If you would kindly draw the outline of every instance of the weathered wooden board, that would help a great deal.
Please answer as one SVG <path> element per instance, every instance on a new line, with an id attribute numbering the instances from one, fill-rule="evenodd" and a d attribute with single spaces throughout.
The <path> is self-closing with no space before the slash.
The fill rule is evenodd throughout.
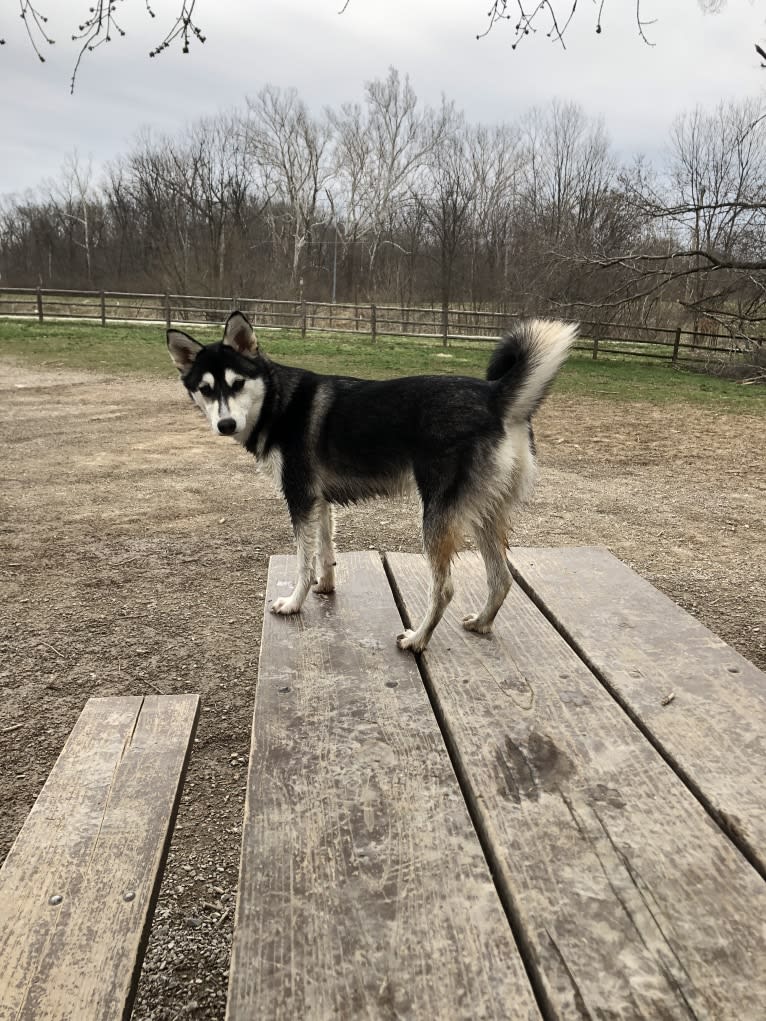
<path id="1" fill-rule="evenodd" d="M 199 709 L 198 695 L 94 698 L 87 703 L 0 872 L 0 1021 L 103 1021 L 129 1017 L 172 830 Z"/>
<path id="2" fill-rule="evenodd" d="M 602 547 L 557 549 L 512 549 L 511 564 L 546 613 L 613 693 L 761 871 L 766 877 L 766 675 Z"/>
<path id="3" fill-rule="evenodd" d="M 557 1018 L 658 1019 L 703 1018 L 728 1021 L 766 1017 L 766 884 L 567 644 L 517 585 L 513 587 L 490 636 L 478 636 L 461 628 L 462 616 L 481 607 L 485 593 L 483 569 L 477 555 L 462 556 L 455 569 L 456 596 L 420 661 L 491 862 L 520 939 L 525 938 L 548 1016 Z M 417 618 L 426 604 L 428 577 L 422 557 L 390 554 L 389 567 L 409 617 Z"/>
<path id="4" fill-rule="evenodd" d="M 479 1018 L 531 1019 L 539 1016 L 528 980 L 414 661 L 394 645 L 401 623 L 378 555 L 369 552 L 338 557 L 338 592 L 330 597 L 310 595 L 300 615 L 288 618 L 265 615 L 256 700 L 227 1016 L 230 1021 L 268 1019 Z M 266 602 L 291 589 L 295 570 L 294 557 L 271 558 Z"/>

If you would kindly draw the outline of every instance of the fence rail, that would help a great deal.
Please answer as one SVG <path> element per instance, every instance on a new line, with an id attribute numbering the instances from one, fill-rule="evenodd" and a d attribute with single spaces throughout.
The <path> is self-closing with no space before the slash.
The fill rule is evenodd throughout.
<path id="1" fill-rule="evenodd" d="M 365 336 L 375 342 L 381 337 L 391 336 L 441 340 L 445 347 L 452 341 L 493 342 L 520 318 L 519 313 L 456 308 L 426 307 L 318 302 L 299 300 L 106 291 L 63 290 L 4 287 L 0 289 L 0 317 L 47 319 L 72 319 L 101 322 L 153 322 L 191 326 L 220 324 L 232 308 L 239 308 L 256 320 L 259 328 L 298 331 L 305 337 L 309 332 L 332 332 Z M 593 359 L 613 355 L 668 361 L 672 364 L 710 359 L 729 360 L 763 346 L 763 338 L 738 341 L 725 334 L 659 326 L 654 327 L 580 319 L 582 340 L 574 349 L 591 354 Z"/>

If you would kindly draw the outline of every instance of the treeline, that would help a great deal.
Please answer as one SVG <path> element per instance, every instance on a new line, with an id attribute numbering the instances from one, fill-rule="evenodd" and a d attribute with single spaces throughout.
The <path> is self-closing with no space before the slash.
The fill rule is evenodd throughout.
<path id="1" fill-rule="evenodd" d="M 366 83 L 362 100 L 314 117 L 297 92 L 266 86 L 240 110 L 196 122 L 175 138 L 146 132 L 97 179 L 88 163 L 72 154 L 57 179 L 23 195 L 6 197 L 0 207 L 0 282 L 4 285 L 275 297 L 451 305 L 512 311 L 558 311 L 603 321 L 617 319 L 679 325 L 684 319 L 741 332 L 757 332 L 766 293 L 766 106 L 759 101 L 725 105 L 710 114 L 697 110 L 676 121 L 661 166 L 619 164 L 604 126 L 571 103 L 555 102 L 500 126 L 471 125 L 450 101 L 433 110 L 419 103 L 408 79 L 392 69 L 385 79 Z"/>

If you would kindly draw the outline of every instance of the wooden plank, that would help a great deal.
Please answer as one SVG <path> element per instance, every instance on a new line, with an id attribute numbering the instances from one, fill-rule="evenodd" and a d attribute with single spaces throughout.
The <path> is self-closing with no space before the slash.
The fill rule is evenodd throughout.
<path id="1" fill-rule="evenodd" d="M 702 1018 L 730 1021 L 766 1017 L 766 975 L 758 962 L 766 961 L 766 885 L 593 675 L 517 585 L 513 587 L 489 637 L 464 631 L 460 619 L 485 601 L 484 573 L 477 555 L 461 556 L 455 571 L 456 596 L 421 659 L 431 695 L 499 885 L 520 938 L 527 942 L 545 1016 L 559 1018 L 671 1019 Z M 417 618 L 426 605 L 428 574 L 420 556 L 389 555 L 390 572 L 409 617 Z"/>
<path id="2" fill-rule="evenodd" d="M 93 698 L 88 701 L 0 872 L 0 1020 L 6 1021 L 83 1021 L 129 1017 L 174 821 L 199 708 L 198 695 Z"/>
<path id="3" fill-rule="evenodd" d="M 227 1016 L 230 1021 L 254 1019 L 495 1018 L 539 1018 L 533 995 L 414 661 L 394 645 L 401 624 L 379 557 L 372 552 L 338 556 L 338 593 L 327 598 L 310 595 L 300 615 L 288 618 L 265 614 L 255 711 Z M 296 565 L 293 557 L 271 557 L 267 601 L 291 589 Z"/>
<path id="4" fill-rule="evenodd" d="M 766 675 L 604 548 L 569 548 L 558 550 L 512 549 L 511 566 L 551 619 L 713 814 L 760 872 L 766 877 L 766 800 L 762 791 L 766 769 Z"/>

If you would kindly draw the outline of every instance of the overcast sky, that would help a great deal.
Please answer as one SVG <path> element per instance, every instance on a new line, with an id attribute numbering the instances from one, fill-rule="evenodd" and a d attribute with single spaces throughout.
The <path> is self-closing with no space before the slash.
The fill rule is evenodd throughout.
<path id="1" fill-rule="evenodd" d="M 341 15 L 342 0 L 197 0 L 197 19 L 208 39 L 183 56 L 180 43 L 151 61 L 147 56 L 180 6 L 180 0 L 153 0 L 156 19 L 148 19 L 143 0 L 122 0 L 126 36 L 85 57 L 73 96 L 68 89 L 76 52 L 70 37 L 88 0 L 37 0 L 38 7 L 50 15 L 49 28 L 57 45 L 45 48 L 46 63 L 41 65 L 28 43 L 14 0 L 0 0 L 0 34 L 7 42 L 0 48 L 3 106 L 0 148 L 0 194 L 19 193 L 56 174 L 66 155 L 74 150 L 98 167 L 129 147 L 136 132 L 145 125 L 171 133 L 198 117 L 239 106 L 265 84 L 295 86 L 313 109 L 361 98 L 364 81 L 384 76 L 390 65 L 409 75 L 418 97 L 432 105 L 445 93 L 474 121 L 495 122 L 513 119 L 533 105 L 546 105 L 556 97 L 578 102 L 589 116 L 602 116 L 619 156 L 628 159 L 639 151 L 653 156 L 662 150 L 673 117 L 698 104 L 712 109 L 720 100 L 756 96 L 766 90 L 766 76 L 752 47 L 757 40 L 766 47 L 766 13 L 762 0 L 730 0 L 717 15 L 703 15 L 696 0 L 641 0 L 644 18 L 658 18 L 646 31 L 654 47 L 642 43 L 635 26 L 635 0 L 605 0 L 602 33 L 596 36 L 594 0 L 582 0 L 566 38 L 566 51 L 546 39 L 542 30 L 513 51 L 511 26 L 501 24 L 479 42 L 491 0 L 351 0 Z M 566 12 L 572 0 L 554 0 Z"/>

